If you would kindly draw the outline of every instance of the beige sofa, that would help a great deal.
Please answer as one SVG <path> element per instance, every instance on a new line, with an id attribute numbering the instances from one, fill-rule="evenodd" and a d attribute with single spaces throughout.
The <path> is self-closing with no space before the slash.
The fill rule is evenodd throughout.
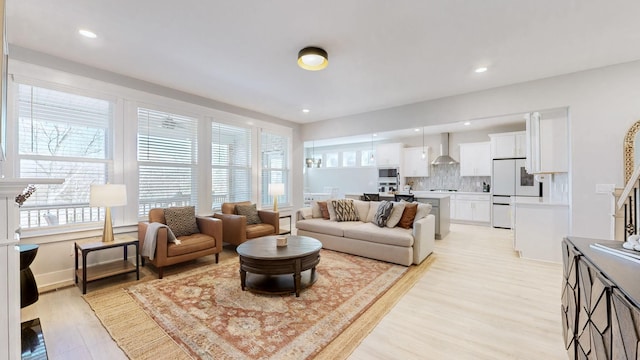
<path id="1" fill-rule="evenodd" d="M 369 202 L 354 200 L 361 221 L 346 221 L 324 220 L 318 211 L 309 207 L 299 209 L 296 213 L 296 226 L 298 235 L 313 237 L 322 242 L 323 248 L 408 266 L 412 264 L 419 264 L 429 255 L 433 252 L 435 244 L 435 216 L 428 213 L 431 205 L 425 204 L 418 205 L 429 207 L 424 217 L 414 220 L 412 228 L 407 229 L 400 227 L 380 227 L 370 221 L 380 203 L 373 201 Z"/>

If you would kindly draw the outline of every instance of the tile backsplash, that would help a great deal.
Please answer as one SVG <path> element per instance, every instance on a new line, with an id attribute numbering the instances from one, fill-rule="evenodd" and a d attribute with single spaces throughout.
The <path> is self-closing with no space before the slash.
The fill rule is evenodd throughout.
<path id="1" fill-rule="evenodd" d="M 433 189 L 454 189 L 459 191 L 476 192 L 483 192 L 483 182 L 491 184 L 491 177 L 487 176 L 460 177 L 460 164 L 445 165 L 430 165 L 430 177 L 407 177 L 406 180 L 411 186 L 414 191 L 425 191 Z"/>

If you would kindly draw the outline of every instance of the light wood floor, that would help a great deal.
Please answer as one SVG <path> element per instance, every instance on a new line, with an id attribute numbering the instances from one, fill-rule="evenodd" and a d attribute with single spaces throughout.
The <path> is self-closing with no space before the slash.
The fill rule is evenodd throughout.
<path id="1" fill-rule="evenodd" d="M 436 241 L 436 260 L 426 274 L 396 305 L 351 355 L 350 359 L 566 359 L 561 337 L 560 309 L 561 265 L 519 259 L 512 249 L 511 231 L 475 226 L 453 224 L 451 233 L 443 240 Z M 81 297 L 81 291 L 74 286 L 41 295 L 40 301 L 22 310 L 23 321 L 40 316 L 49 359 L 126 359 Z M 89 284 L 89 291 L 112 285 L 109 280 Z M 233 256 L 233 250 L 225 249 L 221 258 Z M 167 275 L 182 270 L 178 268 L 165 271 Z M 131 278 L 115 278 L 117 283 Z M 145 269 L 145 276 L 153 275 Z"/>

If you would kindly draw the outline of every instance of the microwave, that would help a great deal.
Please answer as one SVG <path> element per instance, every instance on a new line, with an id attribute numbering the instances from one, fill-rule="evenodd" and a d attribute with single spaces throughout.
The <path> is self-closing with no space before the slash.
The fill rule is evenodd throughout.
<path id="1" fill-rule="evenodd" d="M 397 178 L 398 174 L 398 169 L 397 167 L 393 167 L 391 168 L 378 168 L 378 178 Z"/>

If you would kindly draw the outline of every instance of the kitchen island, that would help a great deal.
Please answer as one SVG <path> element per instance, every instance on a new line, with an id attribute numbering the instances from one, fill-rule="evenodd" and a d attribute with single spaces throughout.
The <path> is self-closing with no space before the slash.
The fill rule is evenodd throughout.
<path id="1" fill-rule="evenodd" d="M 560 263 L 562 262 L 562 241 L 569 233 L 569 203 L 564 201 L 557 201 L 540 197 L 525 197 L 517 196 L 512 198 L 512 203 L 514 211 L 514 249 L 519 252 L 522 258 Z"/>
<path id="2" fill-rule="evenodd" d="M 447 193 L 424 191 L 416 191 L 410 194 L 414 195 L 416 202 L 427 203 L 432 205 L 431 214 L 434 214 L 435 218 L 435 238 L 439 240 L 444 238 L 450 232 L 450 195 Z M 395 198 L 394 194 L 390 193 L 379 193 L 380 200 L 384 200 L 393 201 Z M 344 195 L 347 198 L 362 200 L 362 193 L 349 193 Z M 409 195 L 409 193 L 399 192 L 398 195 Z"/>

